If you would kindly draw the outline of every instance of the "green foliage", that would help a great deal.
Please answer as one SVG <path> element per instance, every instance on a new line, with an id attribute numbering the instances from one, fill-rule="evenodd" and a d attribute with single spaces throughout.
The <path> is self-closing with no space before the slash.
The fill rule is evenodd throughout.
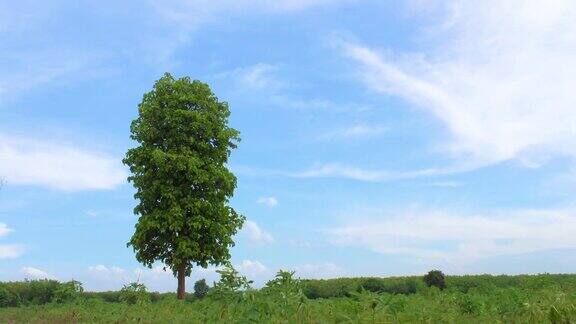
<path id="1" fill-rule="evenodd" d="M 230 111 L 226 102 L 219 101 L 207 84 L 188 78 L 175 79 L 169 74 L 165 74 L 143 98 L 139 106 L 139 116 L 131 124 L 131 138 L 138 143 L 137 147 L 129 149 L 123 162 L 130 167 L 132 175 L 128 178 L 137 190 L 135 197 L 139 202 L 134 211 L 139 217 L 134 233 L 128 244 L 135 250 L 137 259 L 149 267 L 158 260 L 170 267 L 175 274 L 181 270 L 188 276 L 194 264 L 206 267 L 210 264 L 222 264 L 230 258 L 229 248 L 234 245 L 232 237 L 243 224 L 244 218 L 228 205 L 236 185 L 236 178 L 227 168 L 226 164 L 230 154 L 240 140 L 238 131 L 228 126 Z"/>
<path id="2" fill-rule="evenodd" d="M 251 285 L 253 282 L 249 280 L 244 276 L 240 275 L 238 271 L 228 262 L 224 267 L 225 268 L 215 271 L 220 275 L 220 279 L 214 286 L 210 291 L 209 296 L 214 298 L 225 299 L 239 296 L 243 297 L 247 294 L 244 294 L 252 289 Z"/>
<path id="3" fill-rule="evenodd" d="M 437 270 L 431 270 L 425 275 L 423 279 L 427 286 L 430 287 L 434 286 L 442 290 L 446 288 L 445 277 L 445 276 L 441 271 Z"/>
<path id="4" fill-rule="evenodd" d="M 59 303 L 67 302 L 78 299 L 84 290 L 81 282 L 72 280 L 68 282 L 60 284 L 60 286 L 56 289 L 54 294 L 53 301 Z"/>
<path id="5" fill-rule="evenodd" d="M 210 289 L 210 288 L 207 284 L 205 279 L 201 279 L 201 280 L 196 281 L 194 285 L 194 295 L 197 299 L 201 299 L 205 297 L 208 293 Z"/>
<path id="6" fill-rule="evenodd" d="M 383 292 L 375 293 L 362 289 L 350 292 L 348 297 L 319 298 L 312 300 L 303 296 L 301 288 L 313 282 L 336 284 L 340 287 L 362 286 L 374 281 L 369 278 L 346 278 L 331 280 L 296 280 L 292 272 L 281 271 L 261 290 L 249 289 L 248 281 L 230 268 L 225 268 L 222 272 L 228 278 L 219 283 L 220 288 L 229 293 L 218 295 L 211 291 L 206 298 L 185 303 L 176 302 L 174 294 L 157 294 L 158 301 L 149 303 L 105 302 L 99 296 L 111 293 L 83 293 L 84 299 L 68 302 L 3 308 L 0 312 L 0 323 L 92 323 L 96 322 L 113 323 L 268 323 L 498 323 L 576 323 L 576 275 L 546 275 L 506 277 L 500 276 L 446 276 L 447 289 L 441 290 L 435 286 L 426 287 L 420 278 L 413 277 L 393 278 L 379 278 L 387 285 L 418 280 L 420 284 L 416 293 L 407 295 Z M 15 283 L 0 283 L 0 288 L 9 289 Z M 472 287 L 465 294 L 460 288 L 462 283 Z M 29 281 L 24 286 L 31 286 Z"/>
<path id="7" fill-rule="evenodd" d="M 295 272 L 280 270 L 276 275 L 274 279 L 268 281 L 263 291 L 273 296 L 277 296 L 283 299 L 299 299 L 305 298 L 302 287 L 302 283 L 300 279 L 294 278 Z"/>
<path id="8" fill-rule="evenodd" d="M 4 287 L 0 287 L 0 307 L 15 307 L 20 305 L 20 300 L 19 296 L 14 293 L 6 288 Z"/>
<path id="9" fill-rule="evenodd" d="M 145 285 L 137 282 L 133 282 L 125 286 L 120 290 L 119 301 L 122 302 L 133 305 L 134 304 L 142 304 L 149 303 L 151 300 L 150 296 L 147 292 Z"/>
<path id="10" fill-rule="evenodd" d="M 404 294 L 406 295 L 416 293 L 417 291 L 417 285 L 415 280 L 394 280 L 378 278 L 367 278 L 364 282 L 360 283 L 360 287 L 365 290 L 376 293 Z"/>
<path id="11" fill-rule="evenodd" d="M 303 280 L 303 291 L 306 296 L 311 299 L 341 297 L 348 297 L 357 292 L 364 290 L 376 293 L 405 294 L 405 295 L 417 293 L 419 286 L 418 287 L 419 280 L 415 277 L 405 277 L 399 278 L 393 277 L 391 278 L 343 278 L 323 280 Z"/>
<path id="12" fill-rule="evenodd" d="M 10 282 L 0 283 L 0 289 L 4 288 L 6 290 L 11 294 L 16 295 L 21 305 L 39 305 L 48 303 L 54 300 L 57 291 L 63 284 L 55 280 L 41 279 L 43 280 L 37 280 L 17 282 Z"/>

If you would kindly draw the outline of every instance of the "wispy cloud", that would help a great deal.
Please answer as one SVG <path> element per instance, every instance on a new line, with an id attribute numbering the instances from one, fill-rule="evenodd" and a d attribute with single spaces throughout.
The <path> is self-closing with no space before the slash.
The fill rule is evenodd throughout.
<path id="1" fill-rule="evenodd" d="M 267 15 L 279 15 L 299 12 L 320 7 L 354 1 L 355 0 L 281 0 L 277 1 L 243 0 L 234 1 L 220 0 L 207 1 L 203 0 L 175 0 L 161 1 L 155 0 L 150 2 L 158 16 L 166 23 L 173 26 L 173 32 L 168 39 L 155 40 L 161 44 L 156 52 L 164 60 L 168 58 L 181 46 L 190 41 L 192 35 L 205 25 L 229 19 L 247 17 L 252 18 Z"/>
<path id="2" fill-rule="evenodd" d="M 300 178 L 322 178 L 347 179 L 356 181 L 375 182 L 397 181 L 400 180 L 446 176 L 470 171 L 477 168 L 477 164 L 464 164 L 457 166 L 441 168 L 432 168 L 401 171 L 394 170 L 372 169 L 339 163 L 314 163 L 308 168 L 298 171 L 292 171 L 268 169 L 242 166 L 232 166 L 233 172 L 243 175 L 257 177 L 277 177 Z M 459 186 L 457 182 L 444 181 L 430 183 L 431 186 Z"/>
<path id="3" fill-rule="evenodd" d="M 358 63 L 358 73 L 367 86 L 376 91 L 401 97 L 433 115 L 443 122 L 454 138 L 445 148 L 460 159 L 476 161 L 478 166 L 514 159 L 539 161 L 549 155 L 563 155 L 576 156 L 576 109 L 576 98 L 570 89 L 576 89 L 576 3 L 572 1 L 503 1 L 490 0 L 479 3 L 460 1 L 447 3 L 443 22 L 427 34 L 438 46 L 426 53 L 399 53 L 392 50 L 380 51 L 355 42 L 344 41 L 339 44 L 344 55 Z"/>
<path id="4" fill-rule="evenodd" d="M 269 233 L 261 228 L 258 224 L 249 220 L 245 222 L 243 230 L 245 233 L 249 241 L 254 244 L 268 244 L 273 242 L 274 240 L 273 236 Z"/>
<path id="5" fill-rule="evenodd" d="M 278 205 L 278 201 L 276 197 L 270 196 L 262 196 L 264 197 L 259 197 L 257 201 L 258 204 L 263 205 L 269 207 L 274 207 Z"/>
<path id="6" fill-rule="evenodd" d="M 6 235 L 12 231 L 6 224 L 2 223 L 0 223 L 0 237 L 4 236 Z"/>
<path id="7" fill-rule="evenodd" d="M 18 244 L 0 244 L 0 259 L 16 258 L 23 254 L 25 249 L 24 245 Z M 6 236 L 14 230 L 9 228 L 6 224 L 0 222 L 0 237 Z"/>
<path id="8" fill-rule="evenodd" d="M 451 167 L 443 168 L 434 168 L 406 171 L 392 171 L 373 169 L 368 169 L 336 163 L 318 163 L 306 170 L 289 174 L 289 176 L 299 178 L 340 178 L 360 181 L 375 182 L 379 182 L 426 177 L 448 175 L 467 171 L 474 168 L 474 165 L 466 166 Z"/>
<path id="9" fill-rule="evenodd" d="M 319 136 L 319 140 L 326 140 L 324 141 L 343 139 L 341 140 L 360 139 L 365 139 L 370 138 L 377 137 L 388 131 L 388 128 L 383 126 L 373 125 L 357 124 L 344 128 L 338 129 L 331 131 L 325 133 Z"/>
<path id="10" fill-rule="evenodd" d="M 4 174 L 9 185 L 32 185 L 70 191 L 98 189 L 112 189 L 125 182 L 126 172 L 118 159 L 80 147 L 58 144 L 43 140 L 9 137 L 0 134 L 0 174 Z"/>
<path id="11" fill-rule="evenodd" d="M 436 210 L 409 210 L 402 212 L 392 213 L 383 210 L 360 210 L 346 213 L 346 219 L 361 219 L 327 231 L 328 237 L 334 244 L 361 247 L 385 254 L 399 254 L 423 259 L 457 263 L 503 255 L 513 255 L 558 249 L 576 249 L 576 238 L 573 234 L 576 229 L 576 212 L 572 210 L 526 210 L 498 211 L 475 214 Z"/>
<path id="12" fill-rule="evenodd" d="M 0 244 L 0 259 L 3 259 L 16 258 L 20 256 L 24 253 L 25 249 L 26 248 L 22 245 L 16 244 Z"/>
<path id="13" fill-rule="evenodd" d="M 261 62 L 250 66 L 236 68 L 230 71 L 221 72 L 216 75 L 216 79 L 230 79 L 235 81 L 237 88 L 245 89 L 247 88 L 255 90 L 260 90 L 264 89 L 268 91 L 278 91 L 285 86 L 285 82 L 278 77 L 275 72 L 279 69 L 277 66 L 270 64 Z"/>
<path id="14" fill-rule="evenodd" d="M 312 263 L 300 265 L 294 268 L 297 276 L 308 279 L 327 279 L 339 277 L 344 276 L 345 272 L 343 268 L 331 262 L 327 262 L 323 263 Z"/>

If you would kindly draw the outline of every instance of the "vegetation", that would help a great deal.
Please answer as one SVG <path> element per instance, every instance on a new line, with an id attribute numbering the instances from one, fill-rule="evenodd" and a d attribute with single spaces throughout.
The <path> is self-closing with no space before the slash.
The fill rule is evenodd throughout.
<path id="1" fill-rule="evenodd" d="M 178 301 L 174 293 L 159 294 L 146 292 L 145 287 L 134 284 L 127 286 L 119 292 L 86 293 L 76 290 L 79 295 L 64 302 L 57 302 L 55 295 L 59 288 L 69 284 L 49 280 L 0 283 L 0 300 L 11 300 L 10 305 L 4 304 L 0 311 L 0 322 L 33 323 L 60 322 L 141 322 L 202 323 L 211 322 L 244 323 L 248 322 L 265 323 L 394 323 L 426 322 L 545 323 L 571 323 L 576 321 L 576 275 L 492 276 L 445 276 L 446 287 L 442 290 L 435 286 L 428 286 L 421 277 L 375 278 L 345 278 L 329 280 L 297 280 L 292 272 L 282 271 L 262 289 L 251 289 L 249 280 L 239 275 L 231 266 L 222 269 L 222 278 L 202 300 L 190 295 L 185 303 Z M 312 290 L 329 297 L 310 296 Z M 405 286 L 415 287 L 416 292 L 403 290 Z M 14 308 L 14 299 L 19 306 Z"/>
<path id="2" fill-rule="evenodd" d="M 424 281 L 426 285 L 430 287 L 434 286 L 442 290 L 446 288 L 445 277 L 445 276 L 441 271 L 437 270 L 432 270 L 427 273 L 424 277 Z"/>
<path id="3" fill-rule="evenodd" d="M 201 280 L 196 281 L 194 287 L 194 295 L 197 299 L 201 299 L 205 297 L 208 293 L 210 289 L 205 279 L 201 279 Z"/>
<path id="4" fill-rule="evenodd" d="M 221 265 L 230 259 L 229 248 L 234 245 L 232 237 L 242 225 L 244 220 L 228 203 L 236 187 L 236 178 L 227 168 L 226 164 L 232 150 L 240 139 L 238 131 L 228 126 L 229 111 L 227 102 L 219 101 L 207 84 L 185 77 L 177 80 L 167 73 L 154 84 L 153 90 L 145 94 L 139 106 L 139 116 L 131 124 L 131 138 L 138 143 L 137 147 L 129 149 L 123 162 L 128 165 L 132 174 L 128 179 L 136 189 L 135 197 L 139 202 L 134 211 L 139 217 L 134 233 L 128 244 L 135 250 L 137 259 L 150 268 L 157 260 L 167 265 L 178 279 L 178 299 L 185 298 L 185 277 L 190 275 L 194 264 L 206 268 L 209 264 Z"/>

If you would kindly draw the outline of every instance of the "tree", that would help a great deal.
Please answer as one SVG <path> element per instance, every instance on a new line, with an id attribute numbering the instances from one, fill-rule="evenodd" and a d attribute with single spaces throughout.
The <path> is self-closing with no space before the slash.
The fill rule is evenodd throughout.
<path id="1" fill-rule="evenodd" d="M 143 98 L 139 106 L 139 116 L 131 123 L 131 138 L 138 143 L 137 147 L 129 149 L 123 162 L 128 165 L 132 174 L 127 178 L 136 188 L 135 198 L 139 201 L 133 212 L 139 216 L 134 233 L 128 244 L 135 250 L 137 260 L 149 267 L 157 261 L 163 262 L 178 279 L 178 299 L 185 299 L 185 278 L 190 275 L 193 265 L 204 267 L 224 264 L 230 257 L 229 250 L 234 244 L 233 237 L 241 227 L 245 218 L 228 205 L 236 186 L 236 178 L 227 168 L 226 164 L 231 152 L 240 140 L 238 131 L 228 126 L 229 110 L 227 103 L 218 100 L 207 84 L 186 77 L 177 79 L 166 73 Z"/>
<path id="2" fill-rule="evenodd" d="M 441 271 L 437 270 L 431 270 L 425 275 L 423 279 L 426 284 L 428 287 L 435 286 L 442 290 L 447 287 L 446 286 L 445 281 L 445 276 Z"/>
<path id="3" fill-rule="evenodd" d="M 205 279 L 201 279 L 201 280 L 196 281 L 194 285 L 194 295 L 197 299 L 201 299 L 205 297 L 209 291 L 211 289 L 210 288 L 207 284 Z"/>

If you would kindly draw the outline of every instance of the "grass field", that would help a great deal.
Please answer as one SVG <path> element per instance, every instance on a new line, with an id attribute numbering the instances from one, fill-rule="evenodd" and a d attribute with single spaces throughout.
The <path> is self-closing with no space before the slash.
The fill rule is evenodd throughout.
<path id="1" fill-rule="evenodd" d="M 261 290 L 243 289 L 242 283 L 234 282 L 214 288 L 205 298 L 197 299 L 192 295 L 185 301 L 176 300 L 174 294 L 152 294 L 141 291 L 131 291 L 98 293 L 82 293 L 67 299 L 54 300 L 44 303 L 28 292 L 29 301 L 20 300 L 20 306 L 0 308 L 0 323 L 123 323 L 127 322 L 148 323 L 209 323 L 216 322 L 241 323 L 467 323 L 576 323 L 576 275 L 543 275 L 532 276 L 447 276 L 445 290 L 426 286 L 420 277 L 384 278 L 347 278 L 328 280 L 295 280 L 289 275 L 280 276 Z"/>

